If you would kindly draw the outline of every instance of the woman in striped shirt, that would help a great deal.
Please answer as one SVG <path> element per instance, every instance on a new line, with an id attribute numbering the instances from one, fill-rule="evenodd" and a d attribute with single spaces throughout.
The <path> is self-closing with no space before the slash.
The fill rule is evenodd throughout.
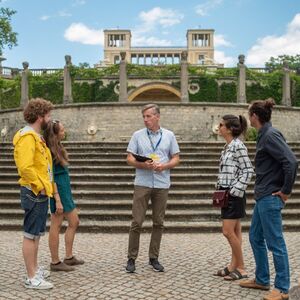
<path id="1" fill-rule="evenodd" d="M 224 277 L 225 280 L 236 280 L 248 277 L 244 265 L 242 249 L 242 241 L 241 218 L 245 217 L 246 200 L 245 191 L 250 181 L 254 171 L 248 155 L 247 149 L 243 143 L 239 138 L 240 135 L 245 134 L 247 127 L 247 121 L 244 116 L 224 115 L 219 125 L 219 135 L 225 139 L 226 143 L 221 154 L 217 186 L 218 189 L 225 189 L 229 190 L 229 199 L 228 206 L 221 209 L 221 217 L 223 221 L 222 228 L 223 234 L 229 242 L 232 252 L 230 264 L 223 269 L 219 270 L 215 275 Z"/>

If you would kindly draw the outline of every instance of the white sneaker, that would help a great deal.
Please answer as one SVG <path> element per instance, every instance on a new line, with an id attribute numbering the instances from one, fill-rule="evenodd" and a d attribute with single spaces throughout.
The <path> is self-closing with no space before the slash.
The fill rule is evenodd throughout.
<path id="1" fill-rule="evenodd" d="M 43 267 L 42 266 L 38 268 L 35 275 L 43 279 L 45 279 L 49 277 L 50 277 L 50 272 Z"/>
<path id="2" fill-rule="evenodd" d="M 25 288 L 34 289 L 49 289 L 53 288 L 53 284 L 49 282 L 48 282 L 41 278 L 36 275 L 36 276 L 31 279 L 28 279 L 28 277 L 25 281 Z"/>

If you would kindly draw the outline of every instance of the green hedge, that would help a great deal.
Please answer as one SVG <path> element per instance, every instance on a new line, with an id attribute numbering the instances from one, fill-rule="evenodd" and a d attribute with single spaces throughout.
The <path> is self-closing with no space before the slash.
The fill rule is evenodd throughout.
<path id="1" fill-rule="evenodd" d="M 21 92 L 21 82 L 19 77 L 14 80 L 8 80 L 1 78 L 0 79 L 0 107 L 3 109 L 16 108 L 20 106 Z"/>

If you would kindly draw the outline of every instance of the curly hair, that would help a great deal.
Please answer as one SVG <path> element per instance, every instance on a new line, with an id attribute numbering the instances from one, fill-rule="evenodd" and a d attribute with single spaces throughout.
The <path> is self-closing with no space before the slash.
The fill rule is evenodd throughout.
<path id="1" fill-rule="evenodd" d="M 51 102 L 41 98 L 36 98 L 30 100 L 25 107 L 23 113 L 24 119 L 27 123 L 32 124 L 37 120 L 39 116 L 43 117 L 52 110 L 54 106 Z"/>

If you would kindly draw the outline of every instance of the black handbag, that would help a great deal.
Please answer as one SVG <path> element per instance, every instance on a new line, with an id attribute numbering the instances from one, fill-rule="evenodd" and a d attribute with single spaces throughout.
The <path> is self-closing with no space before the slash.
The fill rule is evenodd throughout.
<path id="1" fill-rule="evenodd" d="M 229 190 L 218 190 L 213 193 L 213 198 L 212 196 L 213 203 L 212 203 L 214 207 L 223 208 L 227 207 L 228 206 L 229 194 Z"/>

